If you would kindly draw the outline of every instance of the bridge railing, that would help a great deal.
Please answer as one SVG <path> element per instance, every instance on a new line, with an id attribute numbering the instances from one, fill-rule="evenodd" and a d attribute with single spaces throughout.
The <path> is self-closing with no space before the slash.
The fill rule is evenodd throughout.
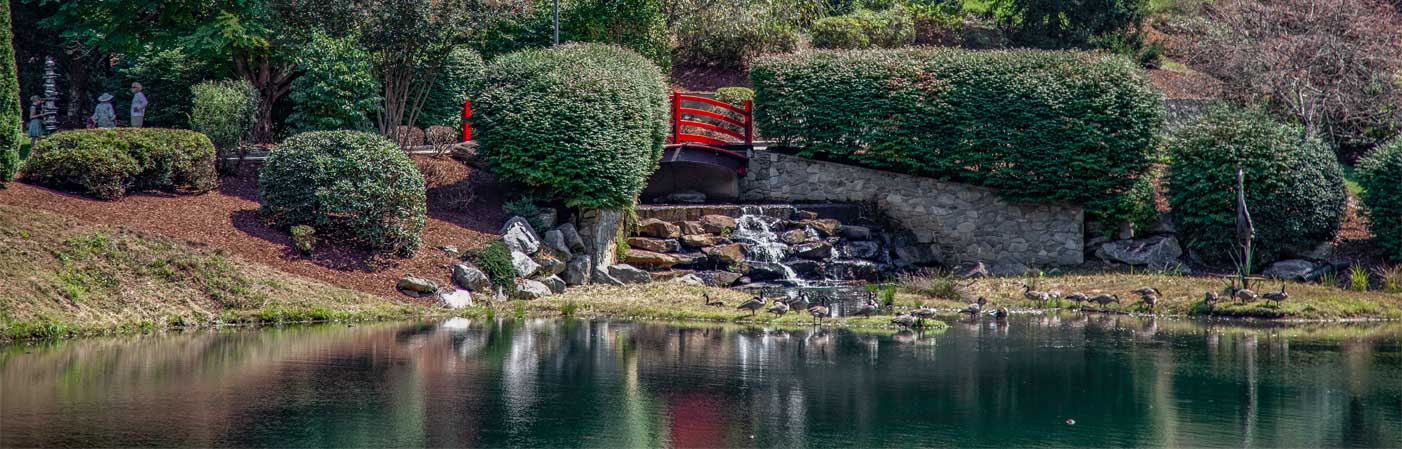
<path id="1" fill-rule="evenodd" d="M 673 92 L 671 100 L 672 116 L 672 136 L 670 140 L 671 144 L 698 143 L 706 145 L 725 145 L 742 144 L 749 146 L 753 144 L 753 131 L 752 102 L 747 99 L 741 107 L 710 98 Z M 710 131 L 716 135 L 733 138 L 733 142 L 706 135 L 695 133 L 695 129 Z M 710 110 L 698 108 L 698 105 L 711 106 Z M 712 119 L 713 123 L 702 122 L 700 118 Z"/>

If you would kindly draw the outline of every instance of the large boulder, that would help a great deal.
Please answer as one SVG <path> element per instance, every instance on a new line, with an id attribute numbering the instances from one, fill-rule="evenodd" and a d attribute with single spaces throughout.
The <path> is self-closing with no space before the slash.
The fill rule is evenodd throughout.
<path id="1" fill-rule="evenodd" d="M 666 239 L 670 239 L 680 237 L 681 231 L 679 227 L 670 223 L 654 218 L 649 218 L 638 223 L 637 228 L 638 235 Z"/>
<path id="2" fill-rule="evenodd" d="M 472 297 L 470 292 L 466 290 L 449 290 L 445 292 L 440 292 L 437 297 L 439 305 L 453 309 L 457 309 L 467 307 L 472 305 Z"/>
<path id="3" fill-rule="evenodd" d="M 540 269 L 532 276 L 537 278 L 541 277 L 558 275 L 564 271 L 567 267 L 565 262 L 544 251 L 537 254 L 534 260 L 540 265 Z"/>
<path id="4" fill-rule="evenodd" d="M 584 242 L 576 228 L 572 223 L 564 223 L 556 229 L 561 232 L 566 245 L 572 252 L 580 252 L 585 251 L 586 247 Z"/>
<path id="5" fill-rule="evenodd" d="M 666 269 L 678 264 L 681 260 L 671 255 L 631 248 L 626 251 L 624 259 L 627 264 L 630 264 L 659 269 Z"/>
<path id="6" fill-rule="evenodd" d="M 833 246 L 825 242 L 813 242 L 792 246 L 790 252 L 792 256 L 818 260 L 830 259 L 833 255 Z"/>
<path id="7" fill-rule="evenodd" d="M 475 266 L 464 263 L 457 263 L 452 268 L 452 279 L 455 284 L 469 291 L 476 291 L 480 292 L 489 290 L 491 286 L 490 280 L 487 275 Z"/>
<path id="8" fill-rule="evenodd" d="M 1263 275 L 1267 277 L 1286 280 L 1303 281 L 1315 269 L 1315 265 L 1312 261 L 1297 259 L 1290 259 L 1277 262 L 1271 265 L 1263 271 Z"/>
<path id="9" fill-rule="evenodd" d="M 647 272 L 627 264 L 615 264 L 607 268 L 609 275 L 618 280 L 626 284 L 640 284 L 647 283 L 652 281 L 651 275 Z"/>
<path id="10" fill-rule="evenodd" d="M 596 271 L 599 267 L 613 264 L 617 255 L 616 237 L 623 223 L 623 212 L 615 209 L 588 209 L 580 212 L 578 216 L 579 232 L 581 238 L 592 263 L 591 271 Z M 567 232 L 566 238 L 568 243 L 569 236 Z"/>
<path id="11" fill-rule="evenodd" d="M 798 260 L 786 263 L 795 273 L 799 278 L 808 279 L 822 279 L 824 276 L 824 267 L 823 263 L 813 260 Z"/>
<path id="12" fill-rule="evenodd" d="M 818 232 L 823 237 L 828 237 L 837 236 L 841 224 L 838 220 L 832 219 L 816 219 L 812 220 L 804 220 L 800 222 L 800 225 L 811 228 Z"/>
<path id="13" fill-rule="evenodd" d="M 515 216 L 508 220 L 501 230 L 503 240 L 509 249 L 529 255 L 535 254 L 539 250 L 540 244 L 540 238 L 528 222 L 523 217 Z"/>
<path id="14" fill-rule="evenodd" d="M 704 234 L 706 233 L 705 229 L 699 221 L 683 221 L 679 226 L 683 235 L 693 235 Z"/>
<path id="15" fill-rule="evenodd" d="M 578 255 L 569 261 L 562 277 L 566 284 L 572 286 L 589 284 L 590 278 L 591 261 L 589 255 Z"/>
<path id="16" fill-rule="evenodd" d="M 511 252 L 512 264 L 515 269 L 516 275 L 524 277 L 532 277 L 540 268 L 540 264 L 535 261 L 529 256 L 522 252 L 513 250 Z"/>
<path id="17" fill-rule="evenodd" d="M 720 263 L 727 264 L 737 263 L 743 261 L 745 257 L 745 253 L 742 245 L 738 244 L 729 244 L 707 247 L 702 250 L 708 257 Z"/>
<path id="18" fill-rule="evenodd" d="M 549 296 L 554 294 L 548 286 L 542 282 L 529 279 L 520 279 L 517 283 L 517 294 L 521 299 L 531 300 Z"/>
<path id="19" fill-rule="evenodd" d="M 439 286 L 433 281 L 426 279 L 417 277 L 411 274 L 405 274 L 396 284 L 396 289 L 405 295 L 416 298 L 431 296 L 439 292 Z"/>
<path id="20" fill-rule="evenodd" d="M 788 274 L 784 267 L 777 263 L 751 261 L 743 264 L 741 268 L 746 277 L 748 277 L 754 282 L 759 282 L 783 279 L 787 278 Z"/>
<path id="21" fill-rule="evenodd" d="M 826 273 L 841 279 L 845 279 L 862 280 L 870 282 L 880 282 L 880 266 L 868 261 L 854 260 L 856 261 L 836 261 L 829 263 L 826 267 Z"/>
<path id="22" fill-rule="evenodd" d="M 791 229 L 780 234 L 780 240 L 785 243 L 791 245 L 795 245 L 803 243 L 809 240 L 809 236 L 804 229 Z"/>
<path id="23" fill-rule="evenodd" d="M 694 248 L 701 248 L 728 243 L 728 240 L 719 236 L 711 234 L 689 234 L 681 237 L 681 244 L 687 247 Z"/>
<path id="24" fill-rule="evenodd" d="M 624 285 L 622 281 L 613 276 L 603 267 L 596 267 L 592 270 L 591 277 L 591 282 L 595 284 L 619 286 Z"/>
<path id="25" fill-rule="evenodd" d="M 573 252 L 565 240 L 564 233 L 558 229 L 554 229 L 544 233 L 542 237 L 544 245 L 561 258 L 565 260 L 570 260 L 573 256 Z"/>
<path id="26" fill-rule="evenodd" d="M 1180 264 L 1178 260 L 1184 253 L 1176 237 L 1169 235 L 1161 235 L 1140 239 L 1121 240 L 1105 243 L 1096 252 L 1096 256 L 1108 262 L 1120 263 L 1135 266 L 1146 266 L 1159 269 L 1172 268 Z"/>
<path id="27" fill-rule="evenodd" d="M 717 271 L 707 271 L 695 273 L 697 277 L 701 279 L 705 285 L 716 287 L 729 287 L 735 284 L 742 276 L 741 274 L 727 271 Z"/>
<path id="28" fill-rule="evenodd" d="M 629 247 L 653 252 L 664 253 L 676 252 L 680 250 L 680 244 L 678 240 L 674 239 L 659 239 L 643 237 L 629 237 L 626 241 Z"/>
<path id="29" fill-rule="evenodd" d="M 848 257 L 864 259 L 875 259 L 880 253 L 880 244 L 874 241 L 849 241 L 843 247 L 843 251 Z"/>
<path id="30" fill-rule="evenodd" d="M 872 232 L 869 227 L 861 226 L 845 225 L 840 227 L 839 233 L 841 236 L 851 240 L 868 240 L 872 238 Z"/>
<path id="31" fill-rule="evenodd" d="M 715 234 L 724 235 L 734 230 L 738 225 L 735 219 L 731 217 L 723 215 L 705 215 L 699 220 L 705 232 Z"/>
<path id="32" fill-rule="evenodd" d="M 549 277 L 540 278 L 539 280 L 542 284 L 546 285 L 553 294 L 558 294 L 562 293 L 566 290 L 567 286 L 566 282 L 557 276 L 547 276 Z"/>

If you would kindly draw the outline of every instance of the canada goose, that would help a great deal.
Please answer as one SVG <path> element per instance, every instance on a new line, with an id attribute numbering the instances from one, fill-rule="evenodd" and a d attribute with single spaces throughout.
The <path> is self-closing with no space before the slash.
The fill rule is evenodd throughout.
<path id="1" fill-rule="evenodd" d="M 774 305 L 767 310 L 767 312 L 773 314 L 777 317 L 780 317 L 786 314 L 789 310 L 789 306 L 787 303 L 775 300 Z"/>
<path id="2" fill-rule="evenodd" d="M 1163 295 L 1158 289 L 1154 287 L 1142 287 L 1132 292 L 1141 296 L 1154 295 Z"/>
<path id="3" fill-rule="evenodd" d="M 1215 303 L 1220 299 L 1218 293 L 1211 291 L 1205 293 L 1203 303 L 1209 315 L 1214 311 L 1215 307 Z"/>
<path id="4" fill-rule="evenodd" d="M 763 308 L 766 303 L 765 298 L 757 295 L 737 306 L 736 310 L 747 310 L 751 312 L 750 316 L 754 316 L 757 310 Z"/>
<path id="5" fill-rule="evenodd" d="M 1268 301 L 1275 301 L 1278 305 L 1280 302 L 1289 298 L 1289 295 L 1286 291 L 1286 286 L 1283 281 L 1281 284 L 1281 290 L 1278 292 L 1271 292 L 1263 294 L 1262 297 Z"/>
<path id="6" fill-rule="evenodd" d="M 714 300 L 710 297 L 708 292 L 703 292 L 703 298 L 705 302 L 705 305 L 709 306 L 718 307 L 723 307 L 724 303 L 719 300 Z"/>
<path id="7" fill-rule="evenodd" d="M 1086 301 L 1088 299 L 1086 295 L 1080 292 L 1076 292 L 1065 296 L 1065 298 L 1074 302 L 1079 303 Z"/>
<path id="8" fill-rule="evenodd" d="M 852 316 L 865 316 L 869 317 L 877 312 L 878 306 L 872 297 L 869 297 L 867 301 L 852 312 Z"/>
<path id="9" fill-rule="evenodd" d="M 1153 293 L 1141 295 L 1140 302 L 1146 306 L 1147 306 L 1150 311 L 1154 310 L 1158 299 L 1158 295 Z"/>
<path id="10" fill-rule="evenodd" d="M 1037 302 L 1047 302 L 1050 298 L 1049 294 L 1045 292 L 1037 291 L 1032 290 L 1030 286 L 1024 283 L 1024 298 Z"/>
<path id="11" fill-rule="evenodd" d="M 987 301 L 984 297 L 979 296 L 976 303 L 969 304 L 966 308 L 960 310 L 959 313 L 963 314 L 964 313 L 970 314 L 972 316 L 978 314 Z"/>
<path id="12" fill-rule="evenodd" d="M 1232 296 L 1234 300 L 1245 302 L 1251 302 L 1257 299 L 1258 295 L 1254 291 L 1247 289 L 1234 289 Z"/>
<path id="13" fill-rule="evenodd" d="M 806 310 L 813 305 L 806 292 L 800 291 L 796 298 L 788 299 L 785 301 L 792 309 L 801 310 Z"/>
<path id="14" fill-rule="evenodd" d="M 1115 295 L 1107 295 L 1103 294 L 1093 297 L 1089 298 L 1088 301 L 1099 304 L 1102 309 L 1110 303 L 1120 303 L 1120 299 L 1117 294 Z"/>
<path id="15" fill-rule="evenodd" d="M 989 316 L 990 315 L 997 319 L 1004 319 L 1009 315 L 1009 310 L 1005 307 L 998 307 L 997 309 L 989 312 Z"/>
<path id="16" fill-rule="evenodd" d="M 828 306 L 822 305 L 816 305 L 807 309 L 809 313 L 813 316 L 815 320 L 815 324 L 820 323 L 822 319 L 826 317 L 830 314 L 830 310 Z"/>
<path id="17" fill-rule="evenodd" d="M 915 325 L 915 318 L 911 315 L 907 313 L 901 313 L 895 317 L 890 320 L 891 324 L 904 328 L 909 328 Z"/>

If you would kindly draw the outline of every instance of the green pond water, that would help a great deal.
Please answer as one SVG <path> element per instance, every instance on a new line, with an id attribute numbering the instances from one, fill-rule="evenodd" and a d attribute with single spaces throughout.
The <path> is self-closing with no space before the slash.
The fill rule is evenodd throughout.
<path id="1" fill-rule="evenodd" d="M 0 346 L 0 447 L 174 446 L 375 447 L 392 446 L 673 447 L 1166 446 L 1257 447 L 1402 447 L 1402 331 L 1397 323 L 1270 328 L 1119 316 L 1062 315 L 956 322 L 941 334 L 872 335 L 843 330 L 779 330 L 597 321 L 519 320 L 309 326 L 191 332 Z"/>

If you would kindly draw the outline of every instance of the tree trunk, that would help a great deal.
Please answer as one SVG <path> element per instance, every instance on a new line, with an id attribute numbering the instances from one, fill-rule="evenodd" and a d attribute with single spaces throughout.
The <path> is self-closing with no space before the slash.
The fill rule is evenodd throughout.
<path id="1" fill-rule="evenodd" d="M 251 61 L 245 57 L 237 57 L 235 61 L 235 72 L 242 78 L 250 82 L 260 96 L 254 128 L 252 132 L 254 141 L 261 144 L 269 144 L 274 142 L 273 107 L 277 101 L 288 93 L 292 79 L 295 73 L 295 66 L 290 64 L 275 65 L 266 57 L 260 57 Z"/>

